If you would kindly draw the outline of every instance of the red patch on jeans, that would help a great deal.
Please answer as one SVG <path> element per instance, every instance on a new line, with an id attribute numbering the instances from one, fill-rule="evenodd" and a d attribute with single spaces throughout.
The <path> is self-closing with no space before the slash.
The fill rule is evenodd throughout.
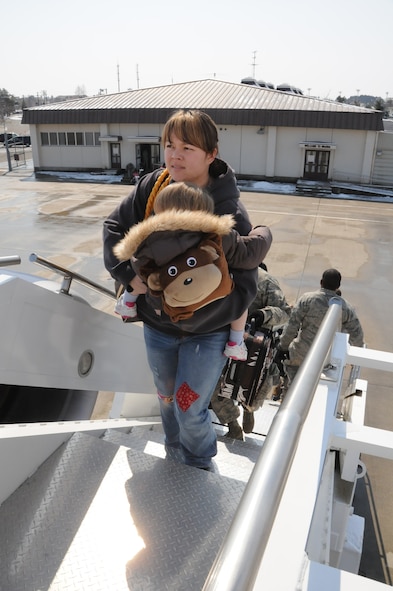
<path id="1" fill-rule="evenodd" d="M 176 394 L 176 399 L 179 407 L 183 412 L 187 411 L 190 406 L 199 398 L 199 395 L 192 390 L 185 381 L 179 388 Z"/>

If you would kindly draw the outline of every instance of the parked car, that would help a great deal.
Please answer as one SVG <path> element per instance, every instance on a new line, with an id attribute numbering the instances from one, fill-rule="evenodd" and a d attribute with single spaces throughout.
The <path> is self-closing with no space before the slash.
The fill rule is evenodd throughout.
<path id="1" fill-rule="evenodd" d="M 17 134 L 13 132 L 8 132 L 6 133 L 1 133 L 0 136 L 0 143 L 4 143 L 5 139 L 5 137 L 9 140 L 17 136 Z"/>
<path id="2" fill-rule="evenodd" d="M 19 145 L 30 146 L 31 144 L 31 140 L 30 136 L 17 136 L 12 138 L 7 141 L 8 146 L 14 146 Z"/>

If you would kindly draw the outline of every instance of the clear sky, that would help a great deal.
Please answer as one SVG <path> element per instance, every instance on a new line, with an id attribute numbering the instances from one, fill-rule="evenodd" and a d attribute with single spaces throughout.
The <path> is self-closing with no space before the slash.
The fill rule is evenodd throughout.
<path id="1" fill-rule="evenodd" d="M 276 84 L 285 82 L 301 88 L 304 93 L 323 98 L 368 94 L 382 97 L 393 96 L 392 60 L 393 56 L 393 0 L 225 0 L 177 0 L 136 2 L 132 0 L 59 0 L 21 0 L 7 3 L 2 10 L 2 45 L 0 65 L 0 86 L 15 96 L 40 95 L 45 91 L 48 96 L 75 94 L 81 88 L 88 95 L 98 94 L 101 89 L 109 94 L 127 90 L 211 78 L 238 83 L 243 77 L 250 76 Z"/>

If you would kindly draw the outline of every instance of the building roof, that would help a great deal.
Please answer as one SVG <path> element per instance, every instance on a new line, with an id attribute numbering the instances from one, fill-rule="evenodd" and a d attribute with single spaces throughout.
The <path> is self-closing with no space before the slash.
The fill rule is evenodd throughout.
<path id="1" fill-rule="evenodd" d="M 135 90 L 109 95 L 102 95 L 33 107 L 24 110 L 22 123 L 32 124 L 153 123 L 164 124 L 174 110 L 183 108 L 204 110 L 213 118 L 216 124 L 328 128 L 368 130 L 383 130 L 382 112 L 357 106 L 269 89 L 254 87 L 243 84 L 225 82 L 214 79 L 189 82 Z"/>

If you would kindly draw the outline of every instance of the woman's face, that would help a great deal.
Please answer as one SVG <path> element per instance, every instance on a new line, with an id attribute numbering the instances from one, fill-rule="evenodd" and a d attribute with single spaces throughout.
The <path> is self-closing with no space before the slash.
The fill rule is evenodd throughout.
<path id="1" fill-rule="evenodd" d="M 180 181 L 189 182 L 201 187 L 207 186 L 209 181 L 209 166 L 216 156 L 216 150 L 212 153 L 207 153 L 202 149 L 190 144 L 186 144 L 176 136 L 172 135 L 169 141 L 164 146 L 165 165 L 174 181 Z"/>

